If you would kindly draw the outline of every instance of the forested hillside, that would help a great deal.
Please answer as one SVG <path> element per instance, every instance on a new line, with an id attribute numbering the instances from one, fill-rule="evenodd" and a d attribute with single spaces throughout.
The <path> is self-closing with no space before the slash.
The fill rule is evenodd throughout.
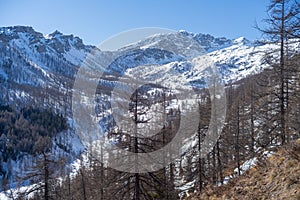
<path id="1" fill-rule="evenodd" d="M 207 34 L 196 34 L 183 31 L 153 35 L 115 51 L 104 51 L 94 46 L 84 45 L 81 39 L 72 35 L 64 35 L 57 31 L 45 36 L 30 27 L 17 26 L 0 28 L 0 193 L 0 199 L 37 200 L 118 200 L 124 199 L 145 200 L 162 199 L 166 200 L 187 199 L 300 199 L 300 170 L 300 2 L 293 0 L 270 0 L 263 26 L 257 23 L 256 29 L 261 32 L 263 39 L 254 42 L 242 37 L 236 39 L 216 38 Z M 178 135 L 189 135 L 180 141 L 176 140 Z M 138 155 L 146 155 L 142 161 Z M 210 64 L 215 68 L 205 68 Z M 164 147 L 168 150 L 158 151 Z"/>
<path id="2" fill-rule="evenodd" d="M 198 112 L 202 113 L 197 133 L 192 140 L 197 143 L 179 159 L 161 171 L 139 174 L 138 180 L 135 174 L 116 171 L 105 166 L 96 156 L 99 152 L 90 150 L 88 163 L 82 159 L 79 173 L 72 177 L 67 177 L 61 186 L 56 186 L 55 192 L 51 193 L 51 197 L 65 199 L 70 196 L 74 199 L 94 199 L 103 198 L 114 199 L 131 198 L 135 191 L 136 181 L 139 180 L 140 195 L 147 199 L 173 199 L 177 196 L 184 198 L 199 193 L 207 196 L 202 198 L 214 197 L 214 192 L 227 190 L 226 188 L 236 185 L 233 189 L 233 196 L 237 191 L 238 184 L 244 179 L 238 176 L 248 177 L 249 172 L 259 180 L 262 173 L 254 170 L 264 170 L 271 175 L 282 173 L 276 170 L 285 170 L 290 164 L 297 167 L 299 153 L 297 144 L 295 140 L 299 137 L 299 114 L 300 109 L 299 92 L 300 87 L 299 76 L 293 76 L 298 73 L 299 56 L 295 55 L 289 60 L 293 65 L 293 73 L 288 92 L 289 97 L 288 102 L 289 109 L 285 111 L 286 121 L 286 131 L 283 138 L 280 131 L 280 100 L 279 96 L 280 88 L 278 74 L 273 70 L 277 67 L 267 69 L 261 73 L 242 80 L 233 84 L 228 84 L 226 88 L 227 98 L 227 113 L 226 122 L 221 135 L 213 151 L 203 158 L 199 157 L 201 150 L 201 139 L 205 136 L 209 123 L 210 103 L 208 91 L 204 90 L 199 91 L 201 98 Z M 247 172 L 250 167 L 245 166 L 244 162 L 254 160 L 253 169 Z M 277 156 L 281 159 L 285 167 L 276 168 Z M 283 144 L 286 149 L 293 147 L 290 154 L 285 154 L 285 149 L 277 152 Z M 123 140 L 122 146 L 134 149 L 133 143 L 127 143 Z M 246 191 L 250 198 L 254 193 L 258 195 L 262 193 L 253 189 L 253 191 Z M 298 192 L 297 187 L 291 189 L 297 196 Z M 149 144 L 150 141 L 144 141 L 138 146 Z M 281 188 L 283 195 L 287 195 L 288 191 Z M 282 178 L 291 171 L 281 174 Z M 221 191 L 215 195 L 225 195 Z M 227 198 L 235 198 L 228 193 Z M 36 199 L 40 199 L 41 195 L 37 194 Z M 150 146 L 155 147 L 154 143 Z M 120 131 L 119 136 L 123 134 Z M 269 159 L 265 156 L 271 156 Z M 219 190 L 217 186 L 221 186 Z"/>
<path id="3" fill-rule="evenodd" d="M 299 117 L 300 105 L 299 95 L 300 85 L 299 76 L 293 76 L 289 85 L 288 102 L 289 109 L 285 111 L 286 123 L 286 130 L 283 138 L 280 126 L 280 100 L 279 96 L 280 88 L 278 74 L 274 72 L 274 68 L 267 69 L 261 73 L 242 80 L 233 84 L 228 84 L 226 88 L 227 104 L 227 117 L 222 133 L 215 147 L 206 157 L 199 158 L 201 150 L 201 141 L 205 136 L 209 123 L 211 106 L 208 90 L 199 91 L 201 98 L 198 111 L 201 115 L 197 132 L 191 140 L 194 145 L 189 151 L 184 153 L 180 159 L 175 161 L 167 167 L 160 171 L 142 174 L 137 178 L 135 174 L 120 172 L 106 167 L 97 157 L 98 152 L 90 151 L 88 165 L 82 160 L 79 173 L 73 179 L 67 178 L 61 187 L 57 187 L 56 191 L 64 198 L 71 196 L 75 199 L 111 199 L 133 198 L 136 191 L 136 182 L 139 181 L 141 199 L 175 199 L 180 197 L 184 199 L 202 193 L 201 199 L 220 197 L 226 194 L 225 199 L 229 198 L 235 199 L 234 194 L 247 194 L 250 199 L 252 194 L 258 198 L 263 194 L 259 186 L 260 182 L 255 183 L 257 188 L 250 191 L 240 192 L 235 189 L 243 187 L 241 181 L 246 183 L 251 182 L 251 173 L 258 180 L 264 180 L 261 174 L 268 173 L 272 176 L 280 173 L 291 165 L 296 167 L 291 169 L 296 176 L 299 163 L 299 158 L 298 144 L 294 142 L 300 135 Z M 289 60 L 293 65 L 293 74 L 299 74 L 298 70 L 299 56 L 297 55 Z M 296 186 L 286 190 L 279 185 L 283 197 L 287 198 L 289 191 L 295 192 L 295 198 L 299 194 Z M 277 158 L 282 160 L 284 167 L 276 168 Z M 282 150 L 277 153 L 281 146 L 288 149 L 293 147 L 290 154 Z M 134 143 L 124 143 L 122 147 L 134 148 Z M 139 143 L 139 147 L 149 144 L 150 140 Z M 286 170 L 280 177 L 284 178 L 290 171 Z M 232 187 L 232 192 L 222 193 Z M 58 198 L 57 194 L 53 192 L 54 197 Z M 240 174 L 244 176 L 239 178 Z M 274 182 L 269 184 L 278 184 Z"/>
<path id="4" fill-rule="evenodd" d="M 195 200 L 198 199 L 270 199 L 275 200 L 279 199 L 286 200 L 298 200 L 300 197 L 300 164 L 299 166 L 300 158 L 300 140 L 292 142 L 289 144 L 277 149 L 269 158 L 265 157 L 261 157 L 256 165 L 251 169 L 241 176 L 230 180 L 225 186 L 215 187 L 215 186 L 206 188 L 202 193 L 197 195 L 193 194 L 189 199 Z"/>

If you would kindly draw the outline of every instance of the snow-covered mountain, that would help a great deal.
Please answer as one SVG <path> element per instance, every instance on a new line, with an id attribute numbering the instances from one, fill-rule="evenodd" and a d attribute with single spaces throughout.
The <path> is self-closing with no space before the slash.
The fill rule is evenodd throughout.
<path id="1" fill-rule="evenodd" d="M 68 95 L 65 95 L 71 91 L 74 78 L 78 69 L 85 59 L 90 53 L 98 59 L 106 60 L 110 55 L 120 53 L 121 56 L 107 67 L 111 72 L 125 73 L 127 69 L 136 67 L 141 65 L 145 66 L 153 64 L 171 66 L 181 73 L 185 73 L 186 78 L 192 80 L 201 79 L 200 74 L 195 72 L 191 71 L 191 66 L 185 62 L 181 55 L 175 55 L 171 52 L 159 48 L 163 46 L 167 38 L 183 35 L 196 41 L 208 54 L 218 67 L 223 76 L 223 79 L 227 82 L 235 81 L 260 71 L 265 67 L 262 63 L 262 59 L 264 55 L 264 50 L 271 48 L 276 48 L 269 45 L 256 45 L 252 42 L 244 38 L 240 38 L 233 40 L 222 38 L 215 38 L 211 35 L 197 34 L 189 33 L 185 31 L 179 31 L 178 33 L 155 35 L 148 38 L 135 44 L 125 47 L 117 52 L 103 52 L 96 47 L 88 45 L 84 45 L 81 39 L 72 35 L 64 35 L 57 31 L 47 35 L 37 32 L 31 27 L 16 26 L 14 27 L 6 27 L 0 28 L 0 80 L 1 84 L 0 89 L 0 98 L 11 102 L 20 100 L 23 103 L 29 102 L 46 103 L 54 101 L 58 104 L 64 104 Z M 152 67 L 142 67 L 141 70 L 150 76 L 153 71 Z M 179 52 L 184 54 L 185 49 L 183 48 Z M 169 76 L 166 70 L 164 76 Z"/>
<path id="2" fill-rule="evenodd" d="M 74 151 L 78 153 L 83 148 L 76 134 L 76 121 L 72 120 L 71 106 L 74 80 L 78 71 L 81 66 L 94 70 L 103 71 L 103 76 L 99 81 L 96 110 L 97 114 L 103 116 L 99 122 L 103 131 L 113 124 L 110 109 L 109 95 L 118 82 L 120 76 L 136 77 L 142 75 L 145 79 L 172 82 L 176 85 L 189 84 L 195 87 L 204 87 L 204 73 L 198 71 L 186 58 L 187 53 L 186 44 L 182 44 L 180 38 L 187 37 L 194 41 L 191 47 L 202 53 L 207 55 L 214 61 L 220 72 L 225 83 L 233 82 L 260 72 L 267 66 L 262 62 L 265 50 L 278 48 L 276 45 L 264 44 L 257 44 L 244 38 L 233 39 L 217 38 L 207 34 L 195 34 L 184 31 L 180 31 L 176 33 L 154 35 L 136 43 L 113 52 L 102 51 L 95 46 L 85 45 L 81 39 L 72 35 L 65 35 L 57 31 L 47 35 L 41 34 L 30 27 L 17 26 L 0 28 L 0 102 L 7 104 L 12 104 L 20 108 L 28 105 L 45 108 L 52 108 L 56 112 L 64 114 L 69 119 L 70 127 L 70 137 L 69 142 Z M 171 51 L 163 48 L 166 44 L 175 48 Z M 295 43 L 295 51 L 299 48 L 299 44 Z M 174 79 L 174 76 L 180 76 L 180 79 Z M 175 45 L 169 44 L 171 40 Z M 185 80 L 183 83 L 177 80 Z"/>
<path id="3" fill-rule="evenodd" d="M 232 40 L 224 38 L 218 38 L 205 34 L 195 34 L 184 31 L 166 34 L 157 34 L 113 52 L 102 51 L 95 46 L 85 45 L 80 38 L 72 35 L 64 35 L 57 31 L 47 35 L 43 35 L 29 26 L 0 27 L 0 101 L 22 107 L 29 105 L 45 108 L 49 107 L 72 118 L 71 105 L 74 80 L 79 67 L 82 66 L 95 70 L 104 72 L 103 78 L 99 80 L 99 90 L 102 95 L 97 101 L 102 109 L 97 111 L 106 113 L 106 109 L 109 108 L 108 96 L 110 92 L 118 82 L 118 77 L 124 75 L 134 78 L 142 75 L 146 79 L 157 82 L 162 81 L 172 82 L 176 85 L 189 84 L 195 87 L 201 87 L 205 85 L 203 73 L 198 71 L 187 59 L 195 53 L 207 54 L 215 63 L 222 75 L 225 82 L 233 82 L 261 71 L 266 67 L 262 62 L 265 49 L 276 48 L 276 45 L 256 45 L 244 38 L 240 38 Z M 174 76 L 180 76 L 180 79 L 174 79 Z M 187 37 L 191 40 L 183 40 Z"/>

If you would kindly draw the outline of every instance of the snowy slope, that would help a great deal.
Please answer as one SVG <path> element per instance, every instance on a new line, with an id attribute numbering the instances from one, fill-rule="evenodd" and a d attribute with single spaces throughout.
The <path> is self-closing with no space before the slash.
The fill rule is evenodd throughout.
<path id="1" fill-rule="evenodd" d="M 264 55 L 264 50 L 277 48 L 277 45 L 262 44 L 258 45 L 244 38 L 240 38 L 233 40 L 222 38 L 216 38 L 207 34 L 195 34 L 182 31 L 176 33 L 162 34 L 152 36 L 136 43 L 123 48 L 116 52 L 102 52 L 95 47 L 84 45 L 81 39 L 72 35 L 64 35 L 57 31 L 47 35 L 43 35 L 35 31 L 30 27 L 16 26 L 18 27 L 10 27 L 0 28 L 0 80 L 4 83 L 0 90 L 4 91 L 8 89 L 8 82 L 12 82 L 16 84 L 30 86 L 30 89 L 11 86 L 8 91 L 1 93 L 3 94 L 7 93 L 10 102 L 17 99 L 21 96 L 14 93 L 21 93 L 26 94 L 29 98 L 40 94 L 41 88 L 46 89 L 53 90 L 53 95 L 58 91 L 63 94 L 65 94 L 72 89 L 72 81 L 76 75 L 78 69 L 88 56 L 92 57 L 96 60 L 107 60 L 106 67 L 110 74 L 117 73 L 125 74 L 128 69 L 137 67 L 149 77 L 155 77 L 159 68 L 164 69 L 161 72 L 161 79 L 169 80 L 170 74 L 170 67 L 178 72 L 192 83 L 203 79 L 203 74 L 197 72 L 186 60 L 187 51 L 186 47 L 193 48 L 204 54 L 206 51 L 213 61 L 214 61 L 222 75 L 225 82 L 233 82 L 261 71 L 267 66 L 262 63 Z M 195 44 L 183 44 L 181 37 L 187 37 L 195 40 Z M 110 62 L 108 58 L 112 55 L 117 55 L 121 55 L 117 59 Z M 171 47 L 170 41 L 174 42 L 173 49 L 164 50 L 165 45 Z M 299 48 L 299 44 L 295 42 L 295 49 Z M 32 87 L 34 88 L 37 94 L 33 94 Z M 153 65 L 157 65 L 157 69 L 153 69 Z M 194 47 L 197 42 L 200 47 Z M 4 99 L 4 95 L 0 95 L 0 98 Z M 173 53 L 177 51 L 177 55 Z M 95 68 L 100 67 L 95 65 Z"/>
<path id="2" fill-rule="evenodd" d="M 76 130 L 76 122 L 72 120 L 71 105 L 73 85 L 79 67 L 85 62 L 87 57 L 91 60 L 100 60 L 104 65 L 84 65 L 92 70 L 96 69 L 100 71 L 106 67 L 104 76 L 99 81 L 99 93 L 97 94 L 96 105 L 87 105 L 95 108 L 97 114 L 102 116 L 98 124 L 106 131 L 113 123 L 110 108 L 110 93 L 119 82 L 121 76 L 135 78 L 141 75 L 147 80 L 172 83 L 174 88 L 185 86 L 200 87 L 205 87 L 204 77 L 205 73 L 198 71 L 185 56 L 194 56 L 186 47 L 196 49 L 195 56 L 199 53 L 206 54 L 214 61 L 226 83 L 233 82 L 260 72 L 268 66 L 263 63 L 264 51 L 278 48 L 278 45 L 262 44 L 258 45 L 244 38 L 238 38 L 233 40 L 225 38 L 216 38 L 207 34 L 195 34 L 182 31 L 175 33 L 154 35 L 114 52 L 104 52 L 93 46 L 85 45 L 80 38 L 70 35 L 65 35 L 57 31 L 47 35 L 40 34 L 30 27 L 16 26 L 0 28 L 0 102 L 9 103 L 22 106 L 31 105 L 46 108 L 55 108 L 57 112 L 64 113 L 70 120 L 71 128 L 69 142 L 74 144 L 72 148 L 75 154 L 81 152 L 84 148 L 80 142 Z M 181 43 L 184 37 L 190 38 L 196 43 Z M 296 52 L 300 47 L 299 43 L 293 43 Z M 109 59 L 113 54 L 117 58 L 113 60 Z M 167 45 L 174 49 L 163 49 Z M 175 44 L 169 44 L 170 40 Z"/>

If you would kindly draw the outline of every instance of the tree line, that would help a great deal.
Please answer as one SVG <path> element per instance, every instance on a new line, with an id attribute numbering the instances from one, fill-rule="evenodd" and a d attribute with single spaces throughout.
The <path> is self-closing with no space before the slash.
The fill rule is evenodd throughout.
<path id="1" fill-rule="evenodd" d="M 36 166 L 40 171 L 38 180 L 42 182 L 30 192 L 36 192 L 31 199 L 70 199 L 74 200 L 111 199 L 177 199 L 180 192 L 180 187 L 188 183 L 192 183 L 191 192 L 202 192 L 206 187 L 223 185 L 225 176 L 232 175 L 233 169 L 237 169 L 237 176 L 242 174 L 242 165 L 244 161 L 256 157 L 263 160 L 263 152 L 267 150 L 276 150 L 279 146 L 286 145 L 291 141 L 300 137 L 300 63 L 300 55 L 294 52 L 294 45 L 299 43 L 300 35 L 299 2 L 292 0 L 271 0 L 268 9 L 269 18 L 265 20 L 266 27 L 257 27 L 268 39 L 263 42 L 278 45 L 278 49 L 271 51 L 266 50 L 263 62 L 270 66 L 262 72 L 234 83 L 226 84 L 227 110 L 226 120 L 221 135 L 210 153 L 205 156 L 201 156 L 204 138 L 207 137 L 213 102 L 210 97 L 208 89 L 202 89 L 198 91 L 199 96 L 198 107 L 195 111 L 200 113 L 200 117 L 197 131 L 192 139 L 196 142 L 194 146 L 180 158 L 158 171 L 145 173 L 130 173 L 118 171 L 108 167 L 104 162 L 105 156 L 101 148 L 95 149 L 91 148 L 86 155 L 87 159 L 81 158 L 79 170 L 75 175 L 65 174 L 60 182 L 55 179 L 55 163 L 60 162 L 52 158 L 51 152 L 41 152 L 39 162 Z M 135 125 L 134 133 L 129 134 L 127 130 L 121 129 L 108 132 L 108 139 L 114 138 L 122 148 L 135 153 L 150 152 L 161 147 L 170 142 L 180 121 L 180 110 L 170 110 L 162 109 L 158 111 L 164 116 L 163 120 L 168 122 L 157 135 L 146 139 L 139 136 L 138 128 L 147 123 L 147 118 L 142 117 L 149 111 L 149 102 L 142 90 L 138 90 L 132 95 L 129 112 Z M 156 96 L 156 101 L 165 107 L 174 97 L 168 96 L 164 91 Z M 114 155 L 114 159 L 118 159 L 118 155 Z M 22 126 L 23 122 L 16 125 Z M 67 166 L 64 170 L 70 170 Z M 25 193 L 24 199 L 28 198 Z"/>

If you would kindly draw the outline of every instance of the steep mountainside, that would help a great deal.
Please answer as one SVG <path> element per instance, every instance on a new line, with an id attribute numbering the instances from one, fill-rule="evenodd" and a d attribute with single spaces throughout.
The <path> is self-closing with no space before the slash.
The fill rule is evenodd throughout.
<path id="1" fill-rule="evenodd" d="M 141 72 L 146 79 L 172 81 L 175 71 L 186 84 L 202 88 L 205 84 L 203 78 L 204 74 L 199 72 L 183 57 L 187 50 L 178 38 L 185 37 L 190 38 L 200 45 L 200 51 L 207 52 L 218 68 L 226 82 L 231 82 L 259 72 L 265 67 L 262 63 L 265 48 L 276 48 L 266 44 L 257 46 L 244 38 L 233 40 L 222 38 L 215 38 L 209 35 L 188 33 L 184 31 L 176 33 L 155 35 L 137 43 L 126 47 L 114 52 L 104 52 L 93 46 L 84 45 L 81 39 L 72 35 L 64 35 L 57 31 L 47 35 L 43 35 L 30 27 L 17 26 L 0 28 L 0 102 L 12 104 L 22 107 L 29 105 L 45 108 L 53 108 L 71 119 L 71 98 L 74 79 L 80 66 L 84 65 L 86 58 L 105 61 L 102 65 L 91 65 L 87 66 L 107 73 L 109 78 L 103 78 L 100 82 L 99 89 L 102 93 L 98 102 L 108 109 L 109 105 L 106 89 L 111 90 L 118 81 L 118 76 L 125 75 L 135 78 Z M 170 41 L 177 43 L 175 49 L 179 56 L 162 48 Z M 118 55 L 115 60 L 110 61 L 110 55 Z M 182 84 L 180 80 L 173 84 Z M 100 111 L 105 113 L 107 109 Z"/>
<path id="2" fill-rule="evenodd" d="M 230 180 L 225 186 L 207 188 L 200 196 L 192 195 L 190 199 L 194 200 L 199 199 L 269 199 L 296 200 L 300 199 L 300 164 L 299 166 L 300 158 L 300 140 L 298 140 L 293 143 L 278 150 L 278 152 L 266 159 L 261 158 L 257 166 L 254 167 L 240 177 Z"/>
<path id="3" fill-rule="evenodd" d="M 201 34 L 194 34 L 183 31 L 177 33 L 158 35 L 152 36 L 144 40 L 115 52 L 103 52 L 95 47 L 83 44 L 81 39 L 72 35 L 64 35 L 57 31 L 47 35 L 43 35 L 30 27 L 16 26 L 0 28 L 0 99 L 6 102 L 19 102 L 20 104 L 33 103 L 40 105 L 54 107 L 65 112 L 70 116 L 69 106 L 64 104 L 70 104 L 70 93 L 72 88 L 75 75 L 78 69 L 86 59 L 87 55 L 94 57 L 99 60 L 104 60 L 113 54 L 120 54 L 121 56 L 117 62 L 122 65 L 108 67 L 111 72 L 120 72 L 125 73 L 126 69 L 142 65 L 140 69 L 150 76 L 157 72 L 150 67 L 147 69 L 146 65 L 156 64 L 170 66 L 183 73 L 185 78 L 192 82 L 200 80 L 202 75 L 193 71 L 189 65 L 185 63 L 180 55 L 175 55 L 171 52 L 160 50 L 164 45 L 166 38 L 175 38 L 181 35 L 191 38 L 200 44 L 203 49 L 207 51 L 212 59 L 216 63 L 226 82 L 236 81 L 252 74 L 260 72 L 265 66 L 262 62 L 265 49 L 276 48 L 276 46 L 264 45 L 256 45 L 244 38 L 240 38 L 235 40 L 231 40 L 224 38 L 214 38 L 213 36 Z M 143 58 L 141 62 L 137 62 L 137 58 Z M 163 76 L 169 76 L 166 70 Z M 184 54 L 184 47 L 179 52 Z M 295 51 L 297 46 L 300 44 L 295 44 Z"/>
<path id="4" fill-rule="evenodd" d="M 277 45 L 261 44 L 256 44 L 244 38 L 232 40 L 224 38 L 216 38 L 210 35 L 188 33 L 184 31 L 168 34 L 154 35 L 146 39 L 113 52 L 102 51 L 96 47 L 83 44 L 81 39 L 72 35 L 64 35 L 57 31 L 47 35 L 36 32 L 32 27 L 16 26 L 0 28 L 0 104 L 12 104 L 17 110 L 29 106 L 45 109 L 50 108 L 68 119 L 67 143 L 62 146 L 70 146 L 76 154 L 82 151 L 84 147 L 80 143 L 76 128 L 76 122 L 72 118 L 71 106 L 74 80 L 80 67 L 85 67 L 97 71 L 101 71 L 105 74 L 98 80 L 99 84 L 97 89 L 98 95 L 96 100 L 97 104 L 89 105 L 95 109 L 98 116 L 102 116 L 99 124 L 105 132 L 113 123 L 110 107 L 110 95 L 115 85 L 119 84 L 119 77 L 125 75 L 130 78 L 136 78 L 142 74 L 145 79 L 171 82 L 175 85 L 190 85 L 195 88 L 205 87 L 204 78 L 205 74 L 197 70 L 185 56 L 188 50 L 182 40 L 177 40 L 183 36 L 187 37 L 194 41 L 199 51 L 210 56 L 218 68 L 225 83 L 234 82 L 262 71 L 266 66 L 263 61 L 265 49 L 276 49 Z M 13 171 L 5 174 L 16 174 L 24 161 L 12 160 Z M 177 45 L 171 45 L 175 49 L 167 50 L 163 48 L 171 40 Z M 296 52 L 299 48 L 299 43 L 295 43 L 292 51 Z M 176 74 L 180 79 L 172 79 Z M 101 65 L 96 62 L 91 61 L 101 61 Z M 91 62 L 86 64 L 87 58 Z M 113 55 L 115 59 L 109 59 Z"/>

